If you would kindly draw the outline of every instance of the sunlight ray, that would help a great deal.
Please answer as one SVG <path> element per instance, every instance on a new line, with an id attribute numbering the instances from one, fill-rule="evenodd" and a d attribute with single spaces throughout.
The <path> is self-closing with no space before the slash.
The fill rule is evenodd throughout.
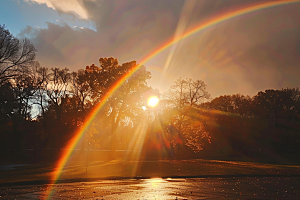
<path id="1" fill-rule="evenodd" d="M 62 172 L 71 155 L 72 155 L 73 150 L 77 145 L 88 128 L 96 116 L 106 103 L 109 98 L 113 93 L 117 91 L 120 86 L 130 77 L 137 71 L 139 70 L 141 66 L 158 54 L 168 48 L 172 45 L 200 31 L 202 31 L 208 28 L 221 23 L 228 20 L 250 13 L 260 10 L 293 3 L 299 3 L 300 0 L 289 0 L 285 1 L 279 1 L 263 3 L 258 4 L 220 15 L 217 16 L 201 24 L 179 36 L 175 38 L 170 40 L 166 43 L 165 43 L 152 53 L 139 62 L 141 63 L 132 68 L 130 72 L 125 75 L 119 80 L 115 83 L 109 92 L 104 96 L 102 100 L 95 108 L 90 114 L 87 118 L 82 128 L 78 129 L 75 133 L 73 137 L 67 145 L 66 148 L 71 150 L 65 152 L 58 161 L 56 165 L 56 169 L 52 178 L 51 179 L 51 184 L 55 184 L 59 179 Z M 50 199 L 51 197 L 53 187 L 49 187 L 46 192 L 47 199 Z"/>
<path id="2" fill-rule="evenodd" d="M 131 160 L 137 160 L 140 158 L 143 146 L 145 139 L 146 134 L 148 125 L 147 124 L 146 119 L 143 119 L 143 120 L 139 125 L 136 130 L 133 136 L 134 137 L 131 141 L 130 145 L 128 146 L 131 146 L 132 152 L 130 152 L 130 156 L 129 156 Z M 138 162 L 136 162 L 131 172 L 131 177 L 133 177 L 136 175 L 136 171 L 138 166 Z"/>
<path id="3" fill-rule="evenodd" d="M 184 31 L 185 31 L 196 4 L 198 2 L 195 0 L 191 0 L 193 1 L 187 1 L 185 2 L 179 19 L 176 30 L 175 31 L 174 38 L 177 38 L 183 35 Z M 165 65 L 164 65 L 162 74 L 160 82 L 162 83 L 166 74 L 167 73 L 174 54 L 177 48 L 179 43 L 175 43 L 171 48 L 166 61 Z"/>

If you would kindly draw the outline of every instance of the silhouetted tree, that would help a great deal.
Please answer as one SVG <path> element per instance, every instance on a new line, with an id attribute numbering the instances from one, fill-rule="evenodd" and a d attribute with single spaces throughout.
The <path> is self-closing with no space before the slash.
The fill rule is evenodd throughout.
<path id="1" fill-rule="evenodd" d="M 18 109 L 18 104 L 14 91 L 14 89 L 11 83 L 9 82 L 5 82 L 7 83 L 3 83 L 0 88 L 0 119 L 1 123 L 8 123 L 6 122 L 11 121 L 12 118 L 15 118 L 16 112 Z"/>
<path id="2" fill-rule="evenodd" d="M 299 119 L 299 112 L 300 92 L 298 88 L 291 89 L 287 88 L 288 89 L 276 90 L 265 90 L 264 92 L 260 92 L 256 95 L 253 98 L 252 104 L 253 110 L 252 108 L 253 112 L 256 116 L 258 116 L 266 118 L 270 118 L 270 115 L 274 115 L 274 117 L 278 118 L 282 118 Z"/>
<path id="3" fill-rule="evenodd" d="M 251 115 L 251 99 L 249 96 L 245 96 L 240 94 L 236 94 L 232 95 L 224 95 L 215 98 L 209 102 L 207 102 L 201 105 L 202 108 L 211 109 L 227 112 L 228 112 L 240 115 L 242 117 L 246 117 Z"/>
<path id="4" fill-rule="evenodd" d="M 37 90 L 37 87 L 35 78 L 32 73 L 27 73 L 19 74 L 19 75 L 15 77 L 14 81 L 15 87 L 14 85 L 14 90 L 18 103 L 19 106 L 18 111 L 18 119 L 21 120 L 31 120 L 31 117 L 32 101 Z"/>
<path id="5" fill-rule="evenodd" d="M 49 106 L 52 106 L 54 109 L 52 113 L 54 114 L 55 120 L 53 125 L 57 128 L 56 129 L 54 133 L 55 137 L 55 143 L 56 143 L 55 147 L 59 149 L 61 145 L 60 136 L 61 138 L 63 131 L 61 130 L 62 124 L 63 126 L 62 120 L 63 108 L 67 98 L 66 98 L 69 92 L 70 80 L 70 76 L 69 69 L 51 68 L 50 70 L 42 71 L 42 73 L 49 73 L 47 74 L 41 74 L 45 77 L 43 84 L 46 97 L 49 103 Z"/>
<path id="6" fill-rule="evenodd" d="M 78 103 L 77 107 L 78 110 L 83 111 L 85 110 L 85 107 L 86 101 L 90 101 L 91 102 L 93 101 L 92 96 L 92 89 L 89 84 L 90 79 L 89 81 L 90 76 L 89 75 L 86 71 L 82 70 L 78 70 L 78 72 L 73 72 L 71 75 L 71 89 L 70 91 L 73 97 L 78 99 Z"/>
<path id="7" fill-rule="evenodd" d="M 34 61 L 36 49 L 35 48 L 28 39 L 23 39 L 25 40 L 21 41 L 13 36 L 5 27 L 4 25 L 0 25 L 0 85 L 1 85 L 6 81 L 14 77 L 21 71 L 25 69 L 23 68 L 29 65 Z"/>

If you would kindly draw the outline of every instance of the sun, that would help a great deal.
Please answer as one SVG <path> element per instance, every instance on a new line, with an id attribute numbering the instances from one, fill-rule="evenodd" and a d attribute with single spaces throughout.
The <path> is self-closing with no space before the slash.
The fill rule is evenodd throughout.
<path id="1" fill-rule="evenodd" d="M 149 98 L 148 101 L 148 106 L 153 107 L 154 107 L 158 104 L 159 100 L 156 96 L 153 96 Z"/>

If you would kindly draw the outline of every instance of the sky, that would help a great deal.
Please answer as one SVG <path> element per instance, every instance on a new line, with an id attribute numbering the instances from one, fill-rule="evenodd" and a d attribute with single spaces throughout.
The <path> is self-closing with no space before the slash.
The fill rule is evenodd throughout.
<path id="1" fill-rule="evenodd" d="M 84 69 L 86 65 L 97 64 L 100 57 L 115 57 L 122 63 L 134 60 L 140 62 L 168 41 L 175 38 L 215 17 L 254 5 L 269 2 L 261 0 L 127 0 L 1 0 L 0 24 L 4 24 L 11 33 L 20 38 L 28 37 L 37 48 L 37 59 L 44 67 L 66 67 L 72 70 Z M 300 2 L 297 2 L 256 11 L 227 20 L 196 33 L 172 45 L 143 64 L 152 73 L 152 77 L 148 84 L 162 92 L 166 91 L 178 77 L 204 80 L 207 85 L 207 89 L 212 98 L 222 95 L 239 93 L 252 96 L 267 89 L 280 89 L 300 86 Z"/>

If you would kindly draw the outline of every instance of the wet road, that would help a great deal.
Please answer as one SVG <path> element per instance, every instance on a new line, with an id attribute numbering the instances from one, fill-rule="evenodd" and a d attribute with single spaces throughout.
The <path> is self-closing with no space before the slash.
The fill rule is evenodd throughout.
<path id="1" fill-rule="evenodd" d="M 56 169 L 53 165 L 43 164 L 21 165 L 3 165 L 0 169 L 0 199 L 46 199 L 50 193 L 50 199 L 300 199 L 300 166 L 288 165 L 265 164 L 249 162 L 208 160 L 195 159 L 193 160 L 172 160 L 150 161 L 131 161 L 117 160 L 93 162 L 87 166 L 85 163 L 71 162 L 65 167 L 59 179 L 57 184 L 49 184 L 52 177 Z M 163 178 L 152 178 L 154 177 L 165 177 Z"/>
<path id="2" fill-rule="evenodd" d="M 36 185 L 14 186 L 0 187 L 0 199 L 46 199 L 46 190 L 52 188 L 51 199 L 300 199 L 300 177 L 235 177 L 219 178 L 215 177 L 213 178 L 190 178 L 168 179 L 155 178 L 151 179 L 110 180 L 106 180 L 87 182 L 62 183 L 54 185 Z"/>

